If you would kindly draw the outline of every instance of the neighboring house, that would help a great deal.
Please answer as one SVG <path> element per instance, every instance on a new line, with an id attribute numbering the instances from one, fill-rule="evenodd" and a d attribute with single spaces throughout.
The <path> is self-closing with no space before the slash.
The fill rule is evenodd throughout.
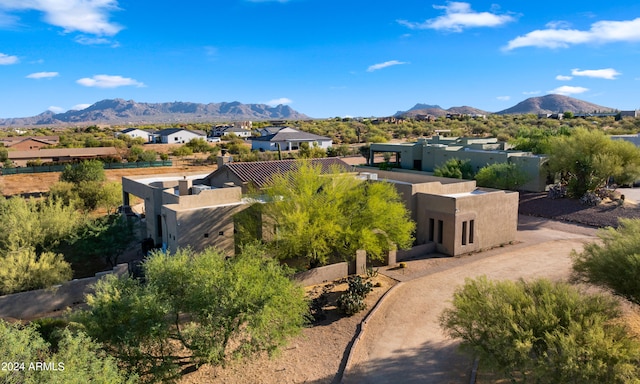
<path id="1" fill-rule="evenodd" d="M 13 137 L 4 137 L 0 138 L 0 143 L 4 145 L 5 147 L 14 149 L 15 150 L 38 150 L 44 147 L 57 145 L 59 142 L 59 136 L 15 136 Z"/>
<path id="2" fill-rule="evenodd" d="M 119 156 L 116 147 L 92 147 L 90 148 L 70 148 L 48 149 L 35 150 L 13 151 L 8 151 L 8 158 L 17 166 L 26 166 L 28 161 L 32 161 L 39 160 L 43 163 L 80 161 L 115 156 Z"/>
<path id="3" fill-rule="evenodd" d="M 206 133 L 202 131 L 190 130 L 183 129 L 179 128 L 170 128 L 157 131 L 154 135 L 154 142 L 159 143 L 167 144 L 171 144 L 186 143 L 194 139 L 202 138 L 206 140 Z"/>
<path id="4" fill-rule="evenodd" d="M 476 172 L 481 168 L 489 164 L 502 163 L 513 163 L 519 165 L 521 170 L 527 175 L 529 180 L 521 189 L 525 191 L 544 191 L 546 186 L 547 174 L 544 166 L 547 161 L 547 157 L 521 151 L 510 150 L 508 143 L 498 141 L 496 138 L 466 138 L 435 136 L 428 139 L 422 138 L 416 142 L 396 144 L 386 143 L 371 143 L 369 164 L 374 165 L 375 155 L 383 153 L 391 153 L 395 155 L 394 162 L 397 167 L 428 172 L 432 172 L 438 167 L 450 159 L 469 160 L 471 165 Z"/>
<path id="5" fill-rule="evenodd" d="M 188 246 L 198 251 L 208 246 L 219 246 L 226 254 L 231 255 L 235 252 L 233 236 L 236 215 L 250 206 L 253 200 L 242 198 L 243 193 L 254 188 L 261 189 L 274 174 L 286 172 L 296 163 L 292 160 L 249 163 L 221 163 L 219 169 L 208 175 L 123 177 L 123 206 L 129 206 L 129 193 L 144 199 L 146 218 L 146 236 L 171 251 Z M 403 171 L 381 171 L 375 168 L 353 168 L 336 158 L 307 160 L 323 167 L 326 172 L 337 167 L 345 173 L 374 182 L 386 181 L 394 184 L 416 224 L 416 245 L 423 245 L 426 252 L 436 252 L 454 256 L 507 244 L 516 240 L 519 193 L 476 187 L 475 181 L 443 178 Z"/>
<path id="6" fill-rule="evenodd" d="M 331 138 L 300 131 L 289 127 L 284 127 L 275 133 L 269 135 L 257 137 L 251 139 L 252 145 L 252 150 L 267 151 L 276 151 L 279 149 L 286 151 L 296 150 L 299 149 L 301 143 L 307 143 L 311 146 L 316 145 L 321 148 L 326 149 L 332 146 L 332 140 Z"/>
<path id="7" fill-rule="evenodd" d="M 637 146 L 640 146 L 640 134 L 628 134 L 626 135 L 612 135 L 609 137 L 613 140 L 624 140 L 632 143 Z"/>
<path id="8" fill-rule="evenodd" d="M 147 143 L 154 141 L 154 137 L 155 131 L 148 131 L 140 129 L 134 128 L 128 128 L 121 131 L 115 133 L 116 138 L 121 135 L 125 135 L 135 139 L 135 138 L 139 138 L 143 139 Z"/>
<path id="9" fill-rule="evenodd" d="M 290 127 L 276 126 L 267 126 L 269 127 L 264 127 L 257 130 L 260 136 L 267 136 L 275 134 L 284 128 L 288 128 Z"/>
<path id="10" fill-rule="evenodd" d="M 223 126 L 221 127 L 214 127 L 212 132 L 212 136 L 217 137 L 221 137 L 226 135 L 233 134 L 238 137 L 243 138 L 247 138 L 252 136 L 251 130 L 239 127 L 233 126 Z"/>

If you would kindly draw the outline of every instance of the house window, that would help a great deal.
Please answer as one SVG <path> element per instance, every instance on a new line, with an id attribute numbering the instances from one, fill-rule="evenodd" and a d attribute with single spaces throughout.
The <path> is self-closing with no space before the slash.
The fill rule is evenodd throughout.
<path id="1" fill-rule="evenodd" d="M 475 220 L 470 220 L 469 225 L 469 243 L 472 244 L 474 243 L 474 224 Z"/>
<path id="2" fill-rule="evenodd" d="M 208 233 L 204 233 L 204 238 L 208 238 L 209 236 L 209 234 Z"/>
<path id="3" fill-rule="evenodd" d="M 462 223 L 462 245 L 466 245 L 467 243 L 467 222 L 465 221 L 463 222 Z"/>
<path id="4" fill-rule="evenodd" d="M 433 242 L 434 240 L 435 224 L 435 220 L 432 218 L 430 218 L 429 221 L 429 234 L 428 238 L 429 242 Z"/>
<path id="5" fill-rule="evenodd" d="M 224 231 L 219 231 L 218 235 L 220 236 L 224 236 Z"/>
<path id="6" fill-rule="evenodd" d="M 438 220 L 438 225 L 437 238 L 437 242 L 440 244 L 444 243 L 443 242 L 443 222 L 442 220 Z"/>

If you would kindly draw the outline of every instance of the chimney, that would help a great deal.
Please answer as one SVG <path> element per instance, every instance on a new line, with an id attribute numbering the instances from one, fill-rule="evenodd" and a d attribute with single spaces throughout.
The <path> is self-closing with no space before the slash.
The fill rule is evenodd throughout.
<path id="1" fill-rule="evenodd" d="M 187 180 L 185 175 L 182 180 L 179 180 L 178 183 L 179 196 L 185 196 L 190 194 L 190 189 L 192 185 L 192 180 Z"/>

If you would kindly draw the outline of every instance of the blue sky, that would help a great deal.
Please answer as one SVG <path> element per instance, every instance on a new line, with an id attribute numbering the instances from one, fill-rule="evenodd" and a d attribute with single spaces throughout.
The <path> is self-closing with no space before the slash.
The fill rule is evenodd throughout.
<path id="1" fill-rule="evenodd" d="M 0 0 L 0 118 L 33 116 L 48 109 L 58 112 L 82 108 L 103 99 L 120 98 L 146 102 L 166 102 L 171 101 L 285 104 L 312 117 L 355 116 L 386 116 L 420 103 L 437 104 L 445 108 L 466 105 L 493 112 L 508 108 L 529 97 L 558 93 L 621 110 L 640 108 L 640 5 L 637 1 L 581 2 L 542 1 L 462 2 L 400 0 L 375 2 L 340 0 L 227 0 L 157 1 L 139 0 Z"/>

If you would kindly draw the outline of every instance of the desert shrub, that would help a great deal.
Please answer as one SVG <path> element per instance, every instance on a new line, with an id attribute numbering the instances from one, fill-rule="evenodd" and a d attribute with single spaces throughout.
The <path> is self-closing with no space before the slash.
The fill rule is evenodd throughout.
<path id="1" fill-rule="evenodd" d="M 455 158 L 453 158 L 448 160 L 444 163 L 434 169 L 434 176 L 451 178 L 466 179 L 473 179 L 474 175 L 473 168 L 471 165 L 470 160 L 462 160 Z"/>
<path id="2" fill-rule="evenodd" d="M 620 313 L 618 302 L 609 296 L 584 294 L 567 284 L 551 282 L 543 279 L 530 282 L 494 281 L 482 277 L 477 279 L 467 279 L 464 285 L 456 290 L 453 300 L 453 307 L 444 311 L 440 319 L 441 325 L 451 337 L 462 340 L 461 346 L 479 355 L 484 364 L 508 377 L 513 382 L 560 383 L 624 383 L 637 382 L 640 374 L 640 344 L 632 338 L 623 324 L 616 320 Z"/>
<path id="3" fill-rule="evenodd" d="M 475 176 L 478 186 L 492 188 L 508 190 L 516 190 L 527 182 L 527 176 L 516 164 L 508 163 L 494 163 L 481 168 Z"/>
<path id="4" fill-rule="evenodd" d="M 340 309 L 350 316 L 363 310 L 366 309 L 366 305 L 364 301 L 368 293 L 372 291 L 373 286 L 371 282 L 367 281 L 359 276 L 354 276 L 349 278 L 348 283 L 349 288 L 346 293 L 342 294 L 338 299 L 337 304 L 338 308 Z"/>

